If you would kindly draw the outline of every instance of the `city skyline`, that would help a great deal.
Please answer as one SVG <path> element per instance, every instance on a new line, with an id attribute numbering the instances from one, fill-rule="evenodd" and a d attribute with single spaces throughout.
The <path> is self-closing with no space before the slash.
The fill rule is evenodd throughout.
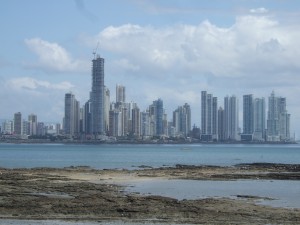
<path id="1" fill-rule="evenodd" d="M 138 103 L 141 110 L 145 109 L 154 99 L 162 98 L 168 115 L 172 114 L 173 110 L 187 102 L 191 106 L 192 116 L 192 123 L 201 126 L 201 91 L 205 90 L 221 99 L 225 96 L 236 95 L 239 99 L 239 123 L 242 127 L 242 95 L 253 94 L 255 98 L 265 98 L 266 104 L 270 93 L 274 90 L 277 96 L 286 97 L 288 111 L 292 115 L 290 132 L 295 132 L 299 139 L 300 109 L 298 98 L 300 64 L 298 60 L 300 53 L 298 46 L 300 2 L 294 1 L 242 1 L 231 0 L 224 2 L 215 0 L 206 2 L 188 0 L 183 2 L 177 1 L 113 1 L 102 3 L 95 1 L 87 1 L 41 2 L 34 0 L 22 2 L 12 0 L 3 2 L 0 15 L 3 34 L 0 38 L 1 47 L 0 62 L 0 119 L 12 119 L 14 113 L 21 111 L 23 115 L 37 114 L 39 121 L 52 122 L 61 122 L 64 112 L 64 94 L 71 91 L 82 105 L 88 99 L 91 86 L 90 75 L 92 53 L 96 50 L 105 60 L 106 86 L 110 89 L 111 99 L 115 99 L 114 87 L 118 83 L 126 87 L 126 101 L 133 101 Z M 96 49 L 98 41 L 100 46 Z"/>
<path id="2" fill-rule="evenodd" d="M 60 135 L 64 135 L 70 138 L 97 139 L 101 139 L 106 135 L 114 137 L 134 137 L 138 139 L 142 138 L 157 137 L 191 137 L 205 141 L 267 141 L 271 142 L 286 141 L 293 141 L 295 137 L 291 135 L 290 128 L 291 115 L 286 107 L 287 98 L 276 96 L 273 90 L 268 99 L 268 109 L 266 111 L 264 98 L 253 98 L 253 94 L 243 95 L 243 125 L 239 126 L 239 100 L 235 95 L 231 96 L 225 96 L 223 107 L 218 105 L 218 98 L 204 91 L 201 92 L 201 126 L 199 135 L 195 136 L 195 128 L 198 129 L 194 124 L 192 130 L 191 117 L 191 109 L 188 103 L 175 109 L 169 118 L 165 111 L 162 98 L 157 99 L 143 111 L 139 109 L 138 104 L 133 102 L 129 103 L 125 101 L 126 92 L 125 91 L 126 87 L 118 84 L 116 86 L 116 99 L 111 101 L 109 94 L 110 92 L 104 85 L 104 73 L 100 73 L 101 81 L 95 75 L 95 70 L 98 65 L 95 65 L 95 60 L 104 61 L 104 59 L 97 57 L 97 59 L 92 60 L 92 87 L 96 79 L 103 86 L 103 90 L 99 89 L 93 94 L 106 93 L 104 97 L 97 99 L 103 106 L 99 114 L 104 116 L 102 122 L 98 121 L 99 124 L 105 124 L 105 130 L 101 131 L 95 131 L 92 116 L 92 102 L 90 99 L 81 107 L 80 102 L 76 100 L 75 95 L 71 93 L 65 93 L 65 114 L 63 120 L 63 124 L 55 124 L 47 125 L 37 120 L 37 115 L 33 114 L 28 115 L 28 120 L 22 118 L 22 112 L 14 113 L 14 120 L 7 120 L 2 123 L 1 134 L 14 134 L 18 137 L 32 136 L 49 134 Z M 122 92 L 121 102 L 119 92 Z M 108 118 L 104 117 L 106 113 Z"/>

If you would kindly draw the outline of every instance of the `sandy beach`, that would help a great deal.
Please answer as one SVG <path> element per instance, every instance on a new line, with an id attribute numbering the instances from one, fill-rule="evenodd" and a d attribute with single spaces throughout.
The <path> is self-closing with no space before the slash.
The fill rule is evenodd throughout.
<path id="1" fill-rule="evenodd" d="M 281 180 L 300 180 L 300 165 L 270 164 L 259 163 L 261 164 L 244 164 L 231 167 L 201 166 L 194 166 L 178 165 L 174 167 L 152 168 L 145 167 L 138 170 L 97 170 L 86 167 L 73 167 L 61 169 L 47 168 L 23 169 L 0 169 L 0 219 L 49 220 L 80 221 L 112 221 L 117 220 L 138 222 L 151 221 L 159 224 L 182 223 L 197 224 L 201 223 L 214 224 L 299 224 L 300 218 L 300 209 L 277 208 L 255 204 L 254 199 L 260 196 L 240 196 L 236 199 L 222 198 L 212 198 L 192 200 L 179 200 L 172 198 L 160 196 L 147 196 L 136 193 L 123 192 L 126 183 L 144 180 L 164 179 L 213 180 L 258 179 Z"/>

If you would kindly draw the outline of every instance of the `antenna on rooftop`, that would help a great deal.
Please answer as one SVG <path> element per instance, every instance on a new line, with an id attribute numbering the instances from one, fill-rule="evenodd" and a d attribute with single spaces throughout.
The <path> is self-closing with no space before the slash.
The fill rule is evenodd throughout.
<path id="1" fill-rule="evenodd" d="M 94 59 L 96 59 L 96 54 L 99 46 L 99 42 L 98 40 L 97 45 L 94 51 L 93 50 Z"/>

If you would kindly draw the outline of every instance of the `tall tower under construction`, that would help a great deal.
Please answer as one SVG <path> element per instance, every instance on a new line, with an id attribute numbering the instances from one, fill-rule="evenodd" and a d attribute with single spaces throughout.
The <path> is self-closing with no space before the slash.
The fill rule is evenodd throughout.
<path id="1" fill-rule="evenodd" d="M 105 110 L 105 96 L 104 75 L 104 58 L 101 58 L 98 54 L 92 61 L 92 89 L 90 93 L 91 109 L 91 125 L 92 133 L 96 135 L 97 134 L 104 134 L 105 132 L 104 118 Z"/>

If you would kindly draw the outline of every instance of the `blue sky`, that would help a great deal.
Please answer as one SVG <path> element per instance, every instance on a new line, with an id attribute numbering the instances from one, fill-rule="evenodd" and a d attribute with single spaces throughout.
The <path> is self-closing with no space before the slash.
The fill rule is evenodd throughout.
<path id="1" fill-rule="evenodd" d="M 172 111 L 186 102 L 190 104 L 193 112 L 191 121 L 200 127 L 200 94 L 203 89 L 218 97 L 220 106 L 223 106 L 223 98 L 227 95 L 236 95 L 240 102 L 240 121 L 242 117 L 242 95 L 252 93 L 256 97 L 268 97 L 273 89 L 277 96 L 287 97 L 287 107 L 292 116 L 292 130 L 300 135 L 300 108 L 299 104 L 300 70 L 300 23 L 300 0 L 214 0 L 210 1 L 188 0 L 112 0 L 108 1 L 88 0 L 54 0 L 50 1 L 30 0 L 3 0 L 0 9 L 0 25 L 1 29 L 0 42 L 0 119 L 12 119 L 14 113 L 20 111 L 26 119 L 31 112 L 38 114 L 38 120 L 46 122 L 61 122 L 64 110 L 64 93 L 72 91 L 81 104 L 88 100 L 91 82 L 90 69 L 93 49 L 100 43 L 98 51 L 105 60 L 105 82 L 111 93 L 111 100 L 115 100 L 115 84 L 125 85 L 127 89 L 127 101 L 136 101 L 142 111 L 156 99 L 162 98 L 170 121 Z"/>

